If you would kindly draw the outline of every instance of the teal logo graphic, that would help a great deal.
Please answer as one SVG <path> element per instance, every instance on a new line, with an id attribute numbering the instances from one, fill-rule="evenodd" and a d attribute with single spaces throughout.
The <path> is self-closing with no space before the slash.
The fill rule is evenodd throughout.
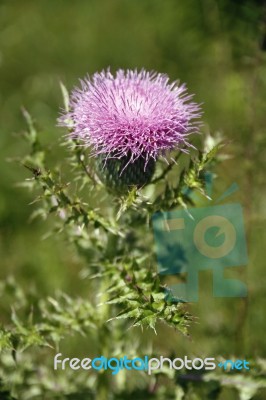
<path id="1" fill-rule="evenodd" d="M 216 205 L 206 207 L 157 213 L 153 215 L 153 227 L 159 274 L 164 275 L 173 275 L 185 273 L 186 281 L 169 287 L 167 296 L 173 301 L 198 302 L 199 272 L 203 270 L 211 270 L 213 275 L 213 297 L 247 297 L 247 286 L 238 279 L 228 279 L 224 277 L 224 270 L 229 267 L 246 266 L 248 261 L 242 208 L 239 203 L 232 204 Z M 220 198 L 223 199 L 236 190 L 233 184 L 231 189 Z"/>

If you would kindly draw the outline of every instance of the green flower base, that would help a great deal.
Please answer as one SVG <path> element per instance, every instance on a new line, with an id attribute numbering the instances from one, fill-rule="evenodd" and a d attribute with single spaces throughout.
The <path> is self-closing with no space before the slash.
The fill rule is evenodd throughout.
<path id="1" fill-rule="evenodd" d="M 128 191 L 131 188 L 135 186 L 139 188 L 148 184 L 151 180 L 155 170 L 155 161 L 152 159 L 150 159 L 145 167 L 146 160 L 142 158 L 137 159 L 134 163 L 128 163 L 130 156 L 126 156 L 119 159 L 117 158 L 110 158 L 106 159 L 104 155 L 97 157 L 96 166 L 97 173 L 102 182 L 106 185 L 107 188 L 114 192 L 118 192 L 119 193 Z"/>

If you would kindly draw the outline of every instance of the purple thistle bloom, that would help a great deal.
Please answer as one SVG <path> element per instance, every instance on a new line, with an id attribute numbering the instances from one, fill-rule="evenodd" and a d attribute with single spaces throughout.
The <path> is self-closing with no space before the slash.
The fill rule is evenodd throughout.
<path id="1" fill-rule="evenodd" d="M 130 164 L 139 158 L 145 158 L 146 164 L 152 157 L 155 161 L 159 155 L 165 155 L 166 151 L 176 149 L 182 150 L 191 145 L 187 140 L 190 134 L 198 132 L 200 124 L 197 119 L 201 116 L 200 106 L 190 100 L 194 95 L 188 95 L 185 84 L 180 85 L 176 82 L 170 83 L 167 75 L 154 72 L 148 72 L 143 69 L 139 72 L 135 70 L 118 70 L 114 76 L 109 70 L 98 73 L 81 81 L 81 87 L 73 90 L 70 100 L 70 107 L 71 111 L 60 118 L 60 124 L 72 129 L 72 137 L 79 139 L 86 146 L 90 147 L 94 156 L 103 154 L 105 159 L 127 157 Z"/>

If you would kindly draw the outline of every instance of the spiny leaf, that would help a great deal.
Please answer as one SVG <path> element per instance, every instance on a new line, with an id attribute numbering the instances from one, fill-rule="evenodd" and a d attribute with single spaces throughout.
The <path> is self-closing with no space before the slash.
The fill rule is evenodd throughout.
<path id="1" fill-rule="evenodd" d="M 68 91 L 63 83 L 60 80 L 60 88 L 62 93 L 64 104 L 64 108 L 66 112 L 69 112 L 69 95 Z"/>

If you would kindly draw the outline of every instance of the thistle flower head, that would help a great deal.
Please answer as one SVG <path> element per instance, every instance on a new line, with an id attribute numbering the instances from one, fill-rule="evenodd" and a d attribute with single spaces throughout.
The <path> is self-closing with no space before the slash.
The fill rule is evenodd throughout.
<path id="1" fill-rule="evenodd" d="M 188 95 L 185 84 L 180 85 L 176 82 L 170 83 L 167 75 L 154 72 L 148 72 L 143 69 L 141 71 L 133 70 L 118 70 L 114 76 L 109 70 L 97 73 L 81 81 L 81 88 L 77 88 L 71 93 L 70 106 L 71 111 L 60 118 L 60 124 L 71 128 L 71 135 L 81 141 L 86 146 L 90 147 L 94 156 L 104 154 L 106 158 L 118 158 L 127 157 L 131 164 L 139 158 L 145 158 L 146 162 L 151 158 L 155 160 L 160 155 L 164 155 L 168 150 L 179 149 L 183 150 L 189 145 L 188 136 L 192 133 L 198 132 L 199 124 L 198 119 L 201 115 L 200 106 L 191 100 L 193 96 Z"/>

